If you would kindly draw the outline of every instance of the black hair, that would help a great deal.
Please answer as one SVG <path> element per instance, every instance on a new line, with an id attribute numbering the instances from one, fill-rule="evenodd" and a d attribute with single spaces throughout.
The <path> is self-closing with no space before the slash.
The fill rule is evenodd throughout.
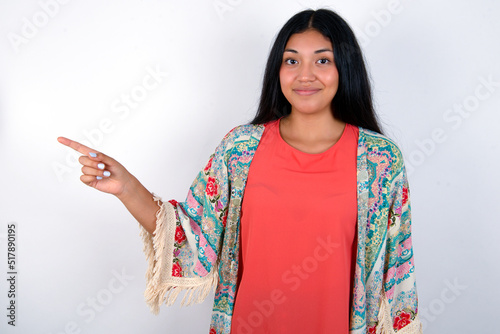
<path id="1" fill-rule="evenodd" d="M 327 9 L 305 10 L 294 15 L 283 27 L 278 34 L 271 49 L 267 63 L 264 76 L 261 96 L 257 113 L 251 124 L 262 124 L 287 115 L 291 113 L 291 107 L 281 90 L 279 75 L 285 47 L 289 39 L 293 34 L 300 33 L 310 30 L 315 30 L 319 32 L 331 41 L 334 51 L 334 59 L 339 75 L 339 87 L 332 101 L 332 110 L 336 118 L 344 122 L 382 133 L 377 117 L 374 110 L 370 83 L 361 49 L 352 30 L 344 19 L 334 12 Z"/>

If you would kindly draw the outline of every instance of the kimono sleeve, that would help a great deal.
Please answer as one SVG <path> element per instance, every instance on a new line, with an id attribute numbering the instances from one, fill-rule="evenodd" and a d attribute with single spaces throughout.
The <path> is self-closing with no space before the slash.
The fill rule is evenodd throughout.
<path id="1" fill-rule="evenodd" d="M 141 226 L 141 234 L 144 244 L 144 251 L 148 261 L 145 297 L 147 303 L 154 314 L 158 314 L 160 305 L 164 303 L 172 305 L 181 291 L 186 291 L 180 305 L 186 305 L 202 302 L 210 292 L 211 288 L 215 288 L 218 282 L 218 255 L 227 216 L 228 193 L 227 168 L 223 142 L 216 151 L 210 158 L 205 168 L 200 171 L 190 188 L 185 202 L 180 203 L 174 200 L 163 202 L 159 196 L 153 195 L 159 206 L 155 230 L 153 236 Z"/>
<path id="2" fill-rule="evenodd" d="M 409 186 L 404 165 L 402 164 L 397 170 L 392 180 L 393 198 L 389 212 L 385 263 L 384 268 L 384 280 L 383 284 L 384 296 L 381 302 L 379 314 L 379 323 L 376 333 L 384 333 L 411 334 L 422 333 L 422 326 L 418 314 L 418 305 L 413 250 L 411 232 L 411 209 L 409 197 Z"/>

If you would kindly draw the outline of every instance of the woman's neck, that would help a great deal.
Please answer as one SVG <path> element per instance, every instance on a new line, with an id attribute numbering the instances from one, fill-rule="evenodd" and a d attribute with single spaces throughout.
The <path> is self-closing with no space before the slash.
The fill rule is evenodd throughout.
<path id="1" fill-rule="evenodd" d="M 315 114 L 292 113 L 280 120 L 280 133 L 283 139 L 291 146 L 301 151 L 308 153 L 320 153 L 325 151 L 336 143 L 340 138 L 343 132 L 345 126 L 345 122 L 335 119 L 331 113 Z"/>

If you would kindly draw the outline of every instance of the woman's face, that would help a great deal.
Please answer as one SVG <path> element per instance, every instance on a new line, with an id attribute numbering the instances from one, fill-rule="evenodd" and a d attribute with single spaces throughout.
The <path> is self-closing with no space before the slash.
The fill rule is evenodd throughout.
<path id="1" fill-rule="evenodd" d="M 282 92 L 292 107 L 292 113 L 303 113 L 307 114 L 322 113 L 331 113 L 331 102 L 337 92 L 339 80 L 339 75 L 334 60 L 333 46 L 329 39 L 316 30 L 308 30 L 304 32 L 292 35 L 286 45 L 280 70 L 280 81 Z"/>

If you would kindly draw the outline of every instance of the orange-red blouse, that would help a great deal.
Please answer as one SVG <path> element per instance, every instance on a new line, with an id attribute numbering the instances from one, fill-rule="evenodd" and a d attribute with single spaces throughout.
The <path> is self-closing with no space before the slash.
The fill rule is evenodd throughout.
<path id="1" fill-rule="evenodd" d="M 326 151 L 318 154 L 303 153 L 283 141 L 279 131 L 279 120 L 267 123 L 249 170 L 248 178 L 242 204 L 241 229 L 240 279 L 235 301 L 231 333 L 239 334 L 280 333 L 349 333 L 350 294 L 352 290 L 356 247 L 357 191 L 356 163 L 358 138 L 358 128 L 347 123 L 339 140 Z"/>

